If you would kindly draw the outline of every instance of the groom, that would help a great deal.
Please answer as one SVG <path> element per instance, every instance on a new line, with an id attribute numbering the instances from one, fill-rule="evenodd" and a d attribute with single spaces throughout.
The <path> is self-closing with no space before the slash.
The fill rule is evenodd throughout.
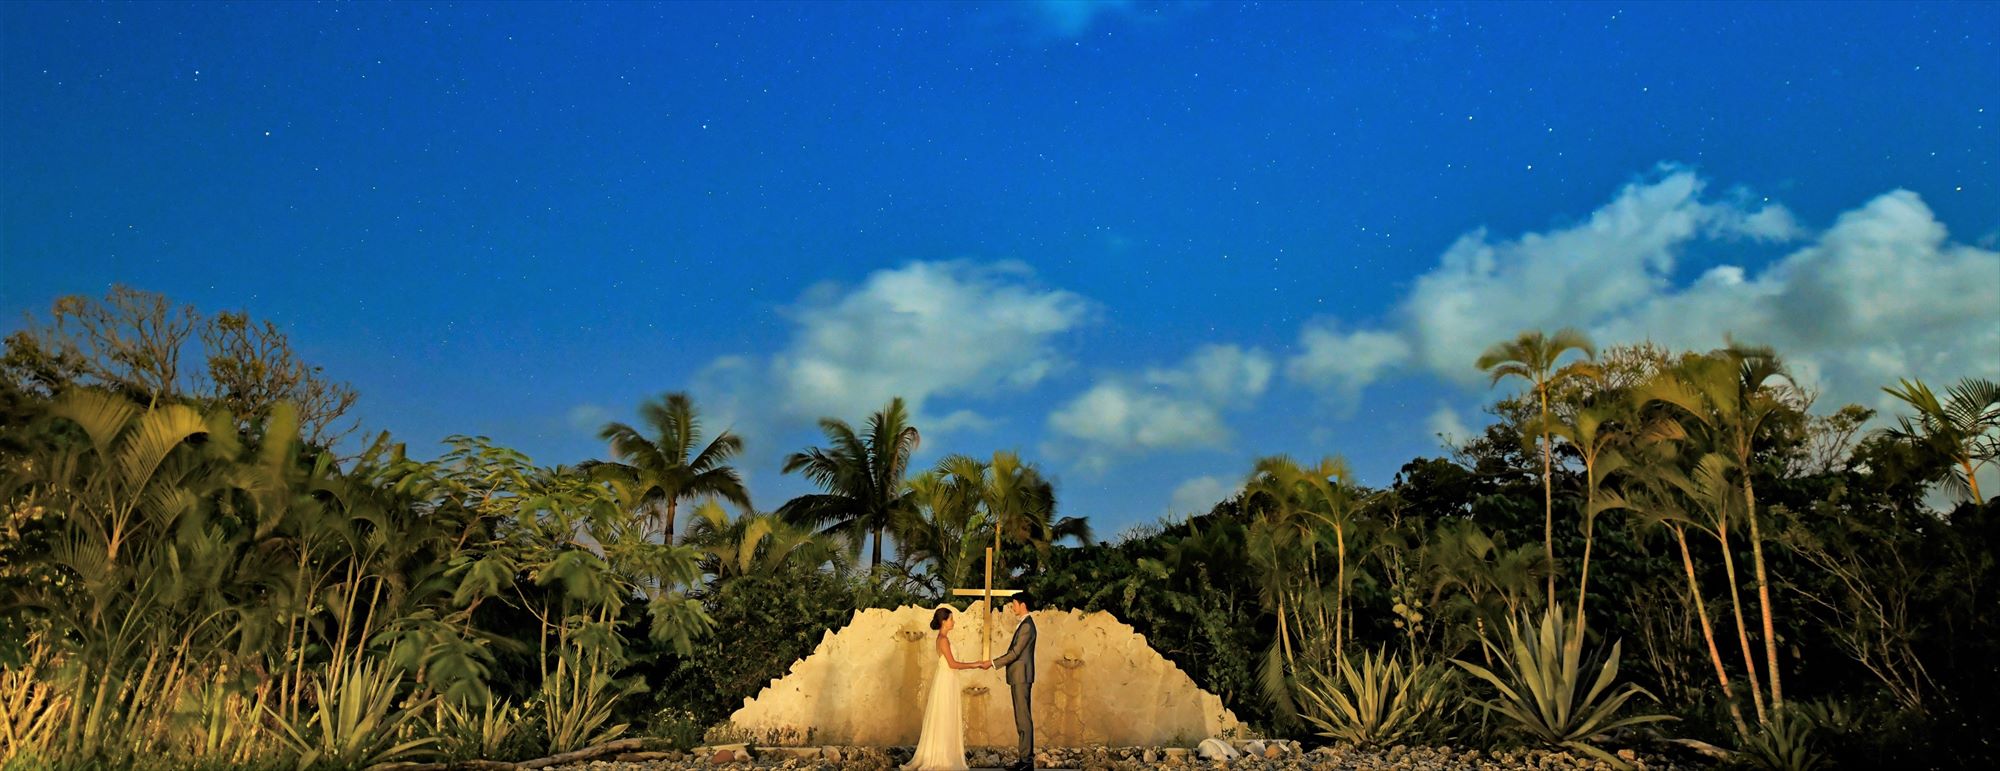
<path id="1" fill-rule="evenodd" d="M 1020 750 L 1020 760 L 1011 768 L 1018 769 L 1033 769 L 1034 757 L 1034 738 L 1031 694 L 1035 675 L 1035 652 L 1037 633 L 1034 620 L 1029 614 L 1029 595 L 1024 591 L 1013 595 L 1007 607 L 1012 614 L 1021 620 L 1005 653 L 989 662 L 993 667 L 1006 667 L 1006 679 L 1010 688 Z"/>

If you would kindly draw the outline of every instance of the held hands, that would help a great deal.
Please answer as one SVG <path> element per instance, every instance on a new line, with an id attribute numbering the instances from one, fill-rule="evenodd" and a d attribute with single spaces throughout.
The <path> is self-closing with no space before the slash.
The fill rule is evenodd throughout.
<path id="1" fill-rule="evenodd" d="M 976 666 L 981 669 L 990 669 L 993 667 L 991 660 L 986 660 L 977 663 Z"/>

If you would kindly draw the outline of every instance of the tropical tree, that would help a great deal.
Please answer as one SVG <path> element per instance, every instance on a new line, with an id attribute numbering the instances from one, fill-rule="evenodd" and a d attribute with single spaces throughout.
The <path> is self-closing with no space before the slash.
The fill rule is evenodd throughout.
<path id="1" fill-rule="evenodd" d="M 1640 389 L 1642 400 L 1668 405 L 1672 414 L 1660 438 L 1696 441 L 1728 461 L 1716 473 L 1731 473 L 1743 503 L 1742 514 L 1747 522 L 1757 588 L 1772 708 L 1783 708 L 1783 699 L 1773 607 L 1754 486 L 1754 454 L 1768 439 L 1767 434 L 1776 421 L 1794 409 L 1770 382 L 1788 380 L 1780 358 L 1768 348 L 1735 344 L 1706 356 L 1688 357 L 1665 376 Z"/>
<path id="2" fill-rule="evenodd" d="M 813 447 L 786 457 L 782 473 L 799 473 L 824 491 L 791 499 L 777 512 L 788 520 L 821 528 L 824 533 L 849 537 L 858 551 L 862 536 L 873 536 L 870 569 L 882 564 L 882 537 L 907 516 L 912 503 L 904 483 L 909 461 L 921 439 L 900 396 L 869 417 L 862 433 L 840 419 L 823 418 L 818 422 L 829 443 L 824 447 Z"/>
<path id="3" fill-rule="evenodd" d="M 612 484 L 626 504 L 656 520 L 663 542 L 674 542 L 677 506 L 682 499 L 705 496 L 719 498 L 748 509 L 751 503 L 738 471 L 728 463 L 743 450 L 741 438 L 726 430 L 704 444 L 697 410 L 687 393 L 670 393 L 640 406 L 642 421 L 655 434 L 651 439 L 633 426 L 617 422 L 606 423 L 599 436 L 609 442 L 615 462 L 589 462 L 580 467 L 595 478 Z"/>
<path id="4" fill-rule="evenodd" d="M 1475 642 L 1486 637 L 1489 623 L 1501 623 L 1520 614 L 1536 591 L 1544 566 L 1530 543 L 1506 549 L 1475 522 L 1468 520 L 1458 520 L 1441 524 L 1429 534 L 1417 556 L 1422 572 L 1429 577 L 1431 591 L 1428 605 L 1466 621 L 1470 634 L 1459 637 L 1458 642 Z"/>
<path id="5" fill-rule="evenodd" d="M 1566 440 L 1579 454 L 1585 469 L 1585 495 L 1583 518 L 1585 545 L 1580 572 L 1575 638 L 1581 639 L 1584 629 L 1584 615 L 1588 592 L 1590 565 L 1597 517 L 1604 512 L 1625 507 L 1625 500 L 1616 493 L 1608 493 L 1603 490 L 1605 479 L 1627 467 L 1628 463 L 1618 448 L 1627 442 L 1626 427 L 1621 424 L 1631 420 L 1624 405 L 1614 400 L 1578 409 L 1567 418 L 1558 418 L 1544 430 Z"/>
<path id="6" fill-rule="evenodd" d="M 978 562 L 989 531 L 987 513 L 980 504 L 979 489 L 962 477 L 945 471 L 959 456 L 953 456 L 932 470 L 911 478 L 907 484 L 907 494 L 912 505 L 906 508 L 904 520 L 895 526 L 900 552 L 915 565 L 930 564 L 930 575 L 937 583 L 934 589 L 941 592 L 956 586 L 965 586 Z"/>
<path id="7" fill-rule="evenodd" d="M 1057 503 L 1053 486 L 1033 464 L 1024 462 L 1013 451 L 997 451 L 987 463 L 961 454 L 948 457 L 937 466 L 957 488 L 967 492 L 966 502 L 984 511 L 983 523 L 992 536 L 996 574 L 1006 574 L 1002 543 L 1011 542 L 1028 546 L 1044 560 L 1053 545 L 1066 539 L 1085 545 L 1093 538 L 1086 519 L 1071 517 L 1055 518 Z"/>
<path id="8" fill-rule="evenodd" d="M 1978 378 L 1964 378 L 1947 390 L 1947 398 L 1942 400 L 1921 380 L 1901 380 L 1898 388 L 1882 389 L 1916 409 L 1915 421 L 1908 416 L 1900 418 L 1897 427 L 1884 431 L 1893 437 L 1929 449 L 1950 461 L 1958 469 L 1944 476 L 1953 492 L 1976 503 L 1984 503 L 1976 477 L 1982 467 L 2000 460 L 2000 383 Z"/>
<path id="9" fill-rule="evenodd" d="M 1507 377 L 1518 377 L 1528 382 L 1539 407 L 1539 445 L 1542 457 L 1545 509 L 1544 552 L 1549 565 L 1554 566 L 1553 529 L 1552 457 L 1549 432 L 1550 399 L 1552 390 L 1568 381 L 1596 378 L 1599 370 L 1589 359 L 1595 358 L 1595 347 L 1581 331 L 1565 327 L 1550 337 L 1539 330 L 1522 332 L 1514 340 L 1495 344 L 1479 357 L 1475 366 L 1489 373 L 1494 384 Z M 1585 358 L 1557 366 L 1569 351 L 1579 351 Z M 1547 580 L 1547 596 L 1552 603 L 1555 595 L 1553 568 Z"/>
<path id="10" fill-rule="evenodd" d="M 1663 528 L 1673 536 L 1687 584 L 1688 592 L 1725 705 L 1739 736 L 1751 736 L 1718 645 L 1687 537 L 1690 528 L 1708 533 L 1720 543 L 1734 592 L 1734 567 L 1727 532 L 1732 504 L 1736 499 L 1722 471 L 1722 457 L 1713 454 L 1696 463 L 1696 475 L 1682 474 L 1670 452 L 1662 452 L 1640 465 L 1624 496 L 1639 526 Z M 1761 695 L 1756 684 L 1756 672 L 1738 600 L 1732 602 L 1749 677 L 1761 720 L 1763 713 Z M 1712 518 L 1704 520 L 1690 510 L 1706 511 Z"/>
<path id="11" fill-rule="evenodd" d="M 1308 594 L 1319 595 L 1315 548 L 1317 531 L 1301 495 L 1300 486 L 1307 473 L 1295 460 L 1283 455 L 1259 458 L 1245 486 L 1244 500 L 1254 515 L 1248 533 L 1251 561 L 1263 577 L 1262 590 L 1266 603 L 1276 616 L 1278 627 L 1276 643 L 1287 667 L 1295 665 L 1294 635 L 1304 644 L 1307 634 L 1300 606 Z M 1309 586 L 1298 586 L 1298 576 L 1304 576 Z M 1317 628 L 1328 631 L 1324 621 Z"/>
<path id="12" fill-rule="evenodd" d="M 1356 516 L 1364 495 L 1352 482 L 1352 472 L 1343 458 L 1327 456 L 1308 468 L 1283 455 L 1260 459 L 1245 489 L 1254 493 L 1253 500 L 1265 502 L 1264 517 L 1283 532 L 1292 544 L 1303 550 L 1312 590 L 1308 596 L 1317 597 L 1321 591 L 1317 561 L 1318 548 L 1330 539 L 1336 557 L 1333 614 L 1330 625 L 1320 609 L 1317 627 L 1330 633 L 1330 654 L 1336 657 L 1345 649 L 1345 630 L 1351 625 L 1347 612 L 1347 591 L 1351 584 L 1348 572 L 1351 542 L 1360 524 Z"/>
<path id="13" fill-rule="evenodd" d="M 753 574 L 778 575 L 789 569 L 814 569 L 830 564 L 837 574 L 846 565 L 845 551 L 836 539 L 796 525 L 773 514 L 746 513 L 733 518 L 719 502 L 711 500 L 696 506 L 685 544 L 701 552 L 703 570 L 720 581 Z"/>

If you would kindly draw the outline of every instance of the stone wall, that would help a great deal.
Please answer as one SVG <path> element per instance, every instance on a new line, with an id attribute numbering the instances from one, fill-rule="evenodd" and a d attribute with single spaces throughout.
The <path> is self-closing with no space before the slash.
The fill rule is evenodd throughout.
<path id="1" fill-rule="evenodd" d="M 1038 745 L 1050 747 L 1117 746 L 1192 746 L 1207 737 L 1235 735 L 1241 727 L 1231 711 L 1148 645 L 1141 635 L 1106 612 L 1038 611 L 1037 681 L 1033 693 Z M 935 663 L 934 634 L 928 627 L 933 609 L 909 606 L 858 611 L 846 627 L 827 633 L 817 648 L 730 717 L 733 725 L 759 740 L 878 746 L 915 745 Z M 967 746 L 1012 746 L 1015 742 L 1011 698 L 1001 670 L 951 670 L 963 690 Z M 960 613 L 951 637 L 956 657 L 963 661 L 981 660 L 981 615 L 976 609 Z M 1003 653 L 1018 620 L 997 607 L 993 614 L 992 655 Z"/>

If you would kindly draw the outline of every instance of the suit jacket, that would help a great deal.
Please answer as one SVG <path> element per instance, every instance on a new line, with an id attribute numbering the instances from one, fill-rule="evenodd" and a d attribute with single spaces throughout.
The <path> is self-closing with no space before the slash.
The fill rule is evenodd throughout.
<path id="1" fill-rule="evenodd" d="M 1004 666 L 1006 670 L 1006 680 L 1010 685 L 1019 684 L 1031 684 L 1035 678 L 1035 650 L 1037 638 L 1037 630 L 1032 616 L 1026 616 L 1017 628 L 1007 651 L 1001 656 L 993 659 L 994 666 Z"/>

